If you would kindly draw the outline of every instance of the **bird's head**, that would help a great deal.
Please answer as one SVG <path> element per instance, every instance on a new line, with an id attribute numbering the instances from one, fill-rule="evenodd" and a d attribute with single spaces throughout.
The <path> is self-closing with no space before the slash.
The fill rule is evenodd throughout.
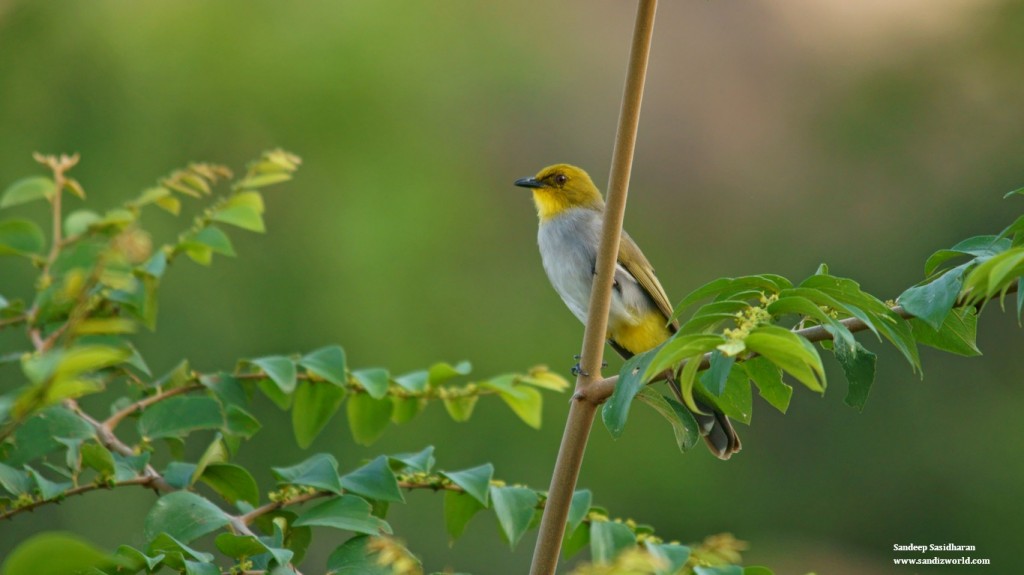
<path id="1" fill-rule="evenodd" d="M 587 173 L 583 169 L 567 164 L 556 164 L 543 169 L 534 177 L 523 178 L 515 181 L 515 186 L 531 188 L 539 216 L 542 221 L 556 216 L 570 208 L 584 208 L 598 210 L 602 209 L 604 204 L 601 194 Z"/>

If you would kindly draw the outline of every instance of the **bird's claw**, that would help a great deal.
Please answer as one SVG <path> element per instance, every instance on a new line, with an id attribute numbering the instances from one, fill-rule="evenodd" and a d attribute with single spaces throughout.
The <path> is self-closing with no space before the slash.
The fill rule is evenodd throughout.
<path id="1" fill-rule="evenodd" d="M 571 369 L 571 375 L 575 376 L 583 375 L 588 378 L 590 374 L 584 371 L 581 367 L 579 361 L 581 356 L 578 354 L 573 357 L 578 361 Z M 602 361 L 601 367 L 604 368 L 608 366 L 607 362 Z"/>

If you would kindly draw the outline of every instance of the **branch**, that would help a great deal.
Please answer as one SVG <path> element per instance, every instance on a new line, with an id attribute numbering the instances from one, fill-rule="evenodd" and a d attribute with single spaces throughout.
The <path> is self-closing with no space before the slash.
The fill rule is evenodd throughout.
<path id="1" fill-rule="evenodd" d="M 596 406 L 605 402 L 613 393 L 619 376 L 615 375 L 596 382 L 582 391 L 582 400 Z M 812 342 L 824 341 L 833 339 L 833 335 L 826 330 L 824 326 L 817 325 L 810 327 L 793 331 L 793 333 Z M 850 331 L 854 333 L 868 329 L 867 325 L 861 320 L 851 317 L 839 321 Z M 888 308 L 894 313 L 905 320 L 909 320 L 916 317 L 899 305 Z M 986 302 L 996 297 L 987 298 L 975 304 L 966 303 L 967 299 L 963 296 L 957 300 L 956 308 L 969 306 L 979 308 Z M 710 365 L 711 352 L 701 357 L 700 370 L 707 369 Z M 1018 284 L 1014 282 L 1002 295 L 1014 293 L 1018 290 Z M 664 380 L 668 372 L 666 371 L 654 377 L 649 383 Z M 688 363 L 684 360 L 679 367 Z M 745 359 L 750 359 L 757 356 L 753 355 Z"/>
<path id="2" fill-rule="evenodd" d="M 152 488 L 152 484 L 155 478 L 152 476 L 141 476 L 130 479 L 111 483 L 94 483 L 73 488 L 61 494 L 56 498 L 39 500 L 23 506 L 15 508 L 0 514 L 0 520 L 9 519 L 21 513 L 33 511 L 36 508 L 50 503 L 58 504 L 68 497 L 85 493 L 96 490 L 107 489 L 107 490 L 119 487 L 139 485 L 143 487 Z"/>
<path id="3" fill-rule="evenodd" d="M 101 425 L 106 433 L 111 434 L 120 422 L 125 418 L 154 404 L 169 398 L 186 393 L 203 389 L 202 385 L 198 383 L 193 383 L 174 388 L 142 399 L 131 404 L 108 417 Z"/>
<path id="4" fill-rule="evenodd" d="M 581 368 L 551 480 L 548 502 L 544 510 L 530 571 L 531 575 L 552 575 L 556 569 L 572 496 L 576 486 L 589 434 L 596 414 L 597 403 L 581 400 L 588 388 L 596 383 L 602 364 L 613 280 L 618 251 L 643 92 L 656 8 L 656 0 L 639 0 L 637 13 L 612 161 L 603 225 L 581 356 Z"/>

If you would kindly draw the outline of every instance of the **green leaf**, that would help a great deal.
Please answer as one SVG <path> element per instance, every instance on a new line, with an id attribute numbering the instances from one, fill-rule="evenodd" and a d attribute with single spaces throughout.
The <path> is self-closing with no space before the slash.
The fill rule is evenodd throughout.
<path id="1" fill-rule="evenodd" d="M 338 464 L 333 455 L 320 453 L 313 456 L 294 466 L 288 467 L 273 467 L 272 471 L 279 483 L 309 486 L 314 488 L 339 493 L 343 490 L 337 470 Z"/>
<path id="2" fill-rule="evenodd" d="M 688 335 L 677 335 L 657 348 L 646 353 L 655 353 L 655 358 L 648 363 L 646 368 L 643 372 L 642 380 L 647 381 L 668 368 L 673 368 L 688 358 L 700 356 L 714 349 L 721 344 L 726 343 L 726 339 L 722 335 L 702 334 L 690 334 Z"/>
<path id="3" fill-rule="evenodd" d="M 41 199 L 48 199 L 52 198 L 55 192 L 55 184 L 51 178 L 43 176 L 35 176 L 21 179 L 8 186 L 0 199 L 0 208 L 5 208 L 30 202 Z"/>
<path id="4" fill-rule="evenodd" d="M 493 508 L 498 520 L 499 524 L 511 547 L 516 545 L 529 526 L 539 499 L 537 493 L 531 489 L 522 487 L 504 487 L 492 486 L 490 490 Z"/>
<path id="5" fill-rule="evenodd" d="M 268 173 L 246 177 L 237 184 L 239 188 L 251 189 L 252 188 L 259 188 L 287 181 L 292 178 L 291 173 L 279 172 L 277 173 Z"/>
<path id="6" fill-rule="evenodd" d="M 825 385 L 824 369 L 816 349 L 804 339 L 790 331 L 776 326 L 766 325 L 755 329 L 745 338 L 749 349 L 763 356 L 797 379 L 811 390 L 823 393 Z"/>
<path id="7" fill-rule="evenodd" d="M 303 512 L 293 524 L 297 526 L 320 526 L 346 530 L 371 535 L 389 534 L 393 531 L 387 522 L 371 514 L 371 505 L 361 497 L 346 495 L 335 497 Z"/>
<path id="8" fill-rule="evenodd" d="M 469 395 L 467 396 L 451 396 L 443 398 L 443 404 L 450 417 L 457 422 L 464 422 L 469 420 L 472 414 L 479 397 L 478 395 Z"/>
<path id="9" fill-rule="evenodd" d="M 589 489 L 576 490 L 572 497 L 569 511 L 567 517 L 567 527 L 569 531 L 573 531 L 582 524 L 590 509 L 592 502 L 592 494 Z"/>
<path id="10" fill-rule="evenodd" d="M 163 563 L 173 569 L 184 570 L 184 560 L 194 560 L 204 562 L 208 562 L 214 559 L 213 555 L 195 550 L 166 533 L 160 533 L 150 542 L 146 552 L 152 555 L 164 555 Z"/>
<path id="11" fill-rule="evenodd" d="M 925 275 L 930 276 L 945 262 L 953 258 L 964 256 L 972 256 L 984 260 L 1003 252 L 1011 247 L 1011 241 L 997 236 L 986 235 L 977 236 L 963 240 L 951 248 L 937 251 L 928 258 L 925 265 Z"/>
<path id="12" fill-rule="evenodd" d="M 197 467 L 195 464 L 181 461 L 171 461 L 163 472 L 164 477 L 168 484 L 177 489 L 185 489 L 189 487 Z"/>
<path id="13" fill-rule="evenodd" d="M 426 370 L 419 370 L 402 375 L 395 378 L 395 383 L 401 387 L 413 393 L 420 393 L 426 390 L 429 380 L 429 372 Z"/>
<path id="14" fill-rule="evenodd" d="M 609 564 L 621 552 L 636 545 L 636 537 L 630 528 L 622 523 L 610 521 L 597 521 L 591 524 L 590 535 L 591 555 L 595 563 L 602 564 Z"/>
<path id="15" fill-rule="evenodd" d="M 836 346 L 834 350 L 835 356 L 842 367 L 849 385 L 847 394 L 843 403 L 862 412 L 875 376 L 876 355 L 865 348 L 858 342 L 852 353 L 843 346 Z"/>
<path id="16" fill-rule="evenodd" d="M 182 437 L 194 431 L 205 429 L 220 429 L 224 424 L 224 417 L 217 401 L 209 397 L 203 396 L 188 397 L 182 396 L 175 396 L 152 405 L 143 412 L 138 422 L 139 433 L 143 438 L 152 439 L 171 437 Z"/>
<path id="17" fill-rule="evenodd" d="M 341 477 L 341 486 L 351 492 L 372 499 L 380 501 L 404 502 L 395 476 L 390 467 L 386 456 L 381 455 L 365 465 Z"/>
<path id="18" fill-rule="evenodd" d="M 265 357 L 248 360 L 249 363 L 258 367 L 279 387 L 281 391 L 287 394 L 291 394 L 295 389 L 296 385 L 296 367 L 294 362 L 289 358 L 282 356 L 269 356 Z"/>
<path id="19" fill-rule="evenodd" d="M 208 466 L 213 464 L 226 462 L 229 458 L 229 453 L 228 448 L 223 439 L 222 433 L 217 433 L 214 438 L 198 461 L 195 469 L 189 481 L 189 486 L 193 485 L 200 477 Z"/>
<path id="20" fill-rule="evenodd" d="M 581 525 L 566 535 L 563 540 L 562 547 L 562 555 L 565 560 L 570 558 L 589 545 L 590 541 L 590 529 L 588 525 Z"/>
<path id="21" fill-rule="evenodd" d="M 389 397 L 393 407 L 390 418 L 393 423 L 400 425 L 412 420 L 415 417 L 426 407 L 426 399 L 419 397 L 396 397 Z"/>
<path id="22" fill-rule="evenodd" d="M 740 369 L 733 369 L 727 379 L 725 387 L 721 396 L 708 398 L 724 413 L 731 418 L 746 424 L 750 423 L 752 412 L 752 396 L 751 387 L 746 372 Z"/>
<path id="23" fill-rule="evenodd" d="M 346 395 L 345 388 L 322 382 L 303 381 L 299 383 L 294 395 L 294 403 L 292 409 L 292 419 L 293 429 L 298 445 L 303 449 L 308 448 L 339 409 Z"/>
<path id="24" fill-rule="evenodd" d="M 727 381 L 732 367 L 735 362 L 735 357 L 731 357 L 724 355 L 721 351 L 717 349 L 711 352 L 710 363 L 710 367 L 701 375 L 700 380 L 706 390 L 716 397 L 720 396 L 724 393 Z"/>
<path id="25" fill-rule="evenodd" d="M 489 507 L 489 490 L 490 482 L 493 476 L 494 468 L 492 464 L 488 463 L 483 465 L 469 469 L 451 472 L 441 472 L 441 474 L 463 489 L 467 493 L 477 500 L 485 507 Z"/>
<path id="26" fill-rule="evenodd" d="M 122 565 L 121 571 L 129 573 L 135 573 L 144 569 L 148 572 L 153 571 L 160 565 L 164 557 L 163 553 L 151 557 L 134 548 L 127 545 L 120 545 L 115 553 L 116 557 Z"/>
<path id="27" fill-rule="evenodd" d="M 477 499 L 465 493 L 460 493 L 453 491 L 446 491 L 444 498 L 444 515 L 446 530 L 451 544 L 462 535 L 469 520 L 484 507 Z"/>
<path id="28" fill-rule="evenodd" d="M 444 362 L 439 362 L 430 367 L 428 371 L 428 386 L 436 386 L 448 380 L 456 377 L 468 375 L 473 370 L 469 361 L 463 361 L 454 366 Z"/>
<path id="29" fill-rule="evenodd" d="M 152 540 L 162 532 L 184 543 L 188 543 L 229 523 L 230 519 L 221 509 L 206 499 L 194 493 L 186 491 L 177 491 L 164 496 L 157 500 L 145 519 L 144 535 L 147 540 Z"/>
<path id="30" fill-rule="evenodd" d="M 300 359 L 299 363 L 308 371 L 338 386 L 346 386 L 347 380 L 346 359 L 343 349 L 339 346 L 328 346 L 312 352 Z"/>
<path id="31" fill-rule="evenodd" d="M 543 399 L 540 391 L 531 387 L 517 386 L 511 389 L 499 392 L 499 395 L 502 399 L 521 420 L 534 429 L 539 429 L 541 425 L 542 405 Z"/>
<path id="32" fill-rule="evenodd" d="M 647 540 L 644 544 L 649 553 L 661 561 L 664 567 L 657 569 L 656 575 L 673 575 L 679 571 L 687 562 L 691 554 L 690 548 L 685 545 L 657 543 Z"/>
<path id="33" fill-rule="evenodd" d="M 941 327 L 942 323 L 953 307 L 960 292 L 964 272 L 969 264 L 965 264 L 947 271 L 929 283 L 912 287 L 903 292 L 896 300 L 904 309 L 927 323 L 937 330 Z"/>
<path id="34" fill-rule="evenodd" d="M 218 535 L 215 539 L 215 544 L 218 550 L 229 557 L 236 558 L 250 557 L 269 552 L 270 548 L 256 537 L 251 535 L 238 535 L 226 532 Z"/>
<path id="35" fill-rule="evenodd" d="M 92 211 L 86 210 L 76 210 L 68 215 L 64 221 L 64 232 L 67 237 L 77 236 L 86 233 L 92 225 L 102 220 L 100 215 Z"/>
<path id="36" fill-rule="evenodd" d="M 408 468 L 426 473 L 430 472 L 435 462 L 434 451 L 434 446 L 431 445 L 418 452 L 412 453 L 403 453 L 390 456 L 392 463 L 392 469 L 399 470 Z"/>
<path id="37" fill-rule="evenodd" d="M 72 487 L 72 483 L 68 482 L 57 483 L 47 479 L 30 467 L 26 466 L 35 483 L 37 489 L 41 498 L 45 500 L 50 500 L 59 496 Z"/>
<path id="38" fill-rule="evenodd" d="M 74 534 L 59 532 L 45 532 L 28 538 L 15 548 L 3 563 L 2 570 L 3 575 L 66 575 L 74 573 L 83 573 L 93 569 L 108 566 L 115 562 L 110 556 Z"/>
<path id="39" fill-rule="evenodd" d="M 786 413 L 793 393 L 792 387 L 783 382 L 781 369 L 763 357 L 755 357 L 741 364 L 747 374 L 748 378 L 754 382 L 758 388 L 760 396 L 782 413 Z"/>
<path id="40" fill-rule="evenodd" d="M 199 246 L 212 252 L 231 257 L 237 256 L 229 237 L 220 229 L 212 225 L 203 228 L 197 232 L 187 237 L 181 245 L 187 251 L 192 247 Z"/>
<path id="41" fill-rule="evenodd" d="M 5 461 L 8 465 L 18 466 L 64 447 L 56 438 L 75 439 L 91 439 L 95 437 L 94 428 L 64 406 L 54 406 L 45 409 L 28 419 L 15 431 L 13 445 L 7 451 Z"/>
<path id="42" fill-rule="evenodd" d="M 647 352 L 634 356 L 625 362 L 619 372 L 619 379 L 611 396 L 602 408 L 602 420 L 614 439 L 619 438 L 623 432 L 633 400 L 646 385 L 645 375 L 648 367 L 659 352 L 660 348 L 655 348 Z"/>
<path id="43" fill-rule="evenodd" d="M 671 424 L 680 452 L 685 452 L 692 448 L 700 439 L 699 427 L 692 413 L 677 402 L 664 396 L 650 387 L 644 387 L 637 396 L 639 400 L 649 405 Z"/>
<path id="44" fill-rule="evenodd" d="M 45 240 L 41 229 L 32 221 L 20 219 L 13 219 L 0 222 L 0 255 L 22 255 L 39 253 L 43 251 L 45 244 Z"/>
<path id="45" fill-rule="evenodd" d="M 366 547 L 372 538 L 364 534 L 350 539 L 336 549 L 329 557 L 327 561 L 328 572 L 334 575 L 394 575 L 392 567 L 379 564 L 375 553 L 371 553 Z"/>
<path id="46" fill-rule="evenodd" d="M 240 437 L 248 439 L 260 430 L 262 426 L 256 418 L 245 410 L 235 405 L 227 405 L 225 412 L 225 425 L 223 430 L 226 435 Z"/>
<path id="47" fill-rule="evenodd" d="M 346 408 L 350 430 L 356 443 L 363 445 L 370 445 L 380 437 L 388 426 L 392 415 L 393 404 L 388 398 L 377 400 L 366 394 L 354 394 L 349 399 Z"/>
<path id="48" fill-rule="evenodd" d="M 245 468 L 231 463 L 215 463 L 207 465 L 200 478 L 202 482 L 206 484 L 227 501 L 232 504 L 242 501 L 254 506 L 259 505 L 260 491 L 254 478 Z"/>
<path id="49" fill-rule="evenodd" d="M 780 293 L 780 298 L 766 307 L 767 311 L 774 316 L 793 314 L 806 316 L 816 321 L 842 345 L 852 349 L 855 344 L 855 338 L 848 328 L 839 321 L 823 311 L 819 306 L 819 301 L 832 301 L 827 295 L 808 288 L 794 288 Z M 840 305 L 836 311 L 845 311 L 845 307 Z M 807 298 L 802 294 L 812 295 Z"/>
<path id="50" fill-rule="evenodd" d="M 276 405 L 282 410 L 286 410 L 290 408 L 292 404 L 293 396 L 289 393 L 282 391 L 278 385 L 269 379 L 263 379 L 257 383 L 257 388 L 262 392 Z"/>
<path id="51" fill-rule="evenodd" d="M 28 473 L 0 462 L 0 486 L 9 493 L 16 496 L 32 492 L 32 479 Z"/>
<path id="52" fill-rule="evenodd" d="M 382 368 L 371 368 L 355 371 L 351 374 L 366 391 L 369 395 L 375 399 L 383 399 L 387 394 L 390 378 L 388 371 Z"/>
<path id="53" fill-rule="evenodd" d="M 251 231 L 262 233 L 266 230 L 261 213 L 252 207 L 247 205 L 236 205 L 232 206 L 227 206 L 213 213 L 212 220 L 228 224 Z"/>
<path id="54" fill-rule="evenodd" d="M 220 569 L 212 563 L 184 560 L 184 575 L 221 575 Z"/>
<path id="55" fill-rule="evenodd" d="M 752 566 L 748 567 L 745 567 L 742 572 L 742 575 L 774 575 L 772 571 L 766 567 L 758 566 Z"/>
<path id="56" fill-rule="evenodd" d="M 947 316 L 938 331 L 924 322 L 914 319 L 909 322 L 914 336 L 919 343 L 945 351 L 964 356 L 979 356 L 981 352 L 976 345 L 977 325 L 977 311 L 972 305 L 955 309 Z"/>

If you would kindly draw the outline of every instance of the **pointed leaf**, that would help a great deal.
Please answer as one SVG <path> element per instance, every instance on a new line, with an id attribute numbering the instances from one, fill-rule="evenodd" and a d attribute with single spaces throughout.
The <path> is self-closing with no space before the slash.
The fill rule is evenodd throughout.
<path id="1" fill-rule="evenodd" d="M 875 376 L 876 355 L 865 348 L 858 342 L 855 349 L 852 353 L 843 347 L 837 346 L 834 350 L 835 356 L 842 367 L 849 385 L 848 391 L 844 401 L 847 405 L 862 412 Z"/>
<path id="2" fill-rule="evenodd" d="M 151 405 L 142 413 L 138 423 L 138 429 L 141 436 L 148 439 L 171 437 L 182 437 L 194 431 L 205 429 L 220 429 L 224 424 L 224 417 L 217 401 L 209 397 L 201 396 L 190 397 L 175 396 Z"/>
<path id="3" fill-rule="evenodd" d="M 259 211 L 248 205 L 237 205 L 233 206 L 228 206 L 213 213 L 212 220 L 232 225 L 247 230 L 261 233 L 265 231 L 265 227 L 262 216 Z"/>
<path id="4" fill-rule="evenodd" d="M 528 528 L 539 500 L 537 493 L 531 489 L 520 487 L 505 487 L 491 486 L 490 491 L 494 510 L 502 530 L 510 544 L 510 547 L 514 547 Z"/>
<path id="5" fill-rule="evenodd" d="M 249 363 L 258 367 L 279 387 L 281 391 L 287 394 L 291 394 L 294 390 L 296 386 L 296 369 L 295 364 L 291 359 L 281 356 L 270 356 L 248 360 Z"/>
<path id="6" fill-rule="evenodd" d="M 0 255 L 22 255 L 42 252 L 45 245 L 45 240 L 41 229 L 34 223 L 28 220 L 18 219 L 0 221 Z"/>
<path id="7" fill-rule="evenodd" d="M 347 382 L 346 358 L 343 349 L 339 346 L 330 346 L 319 349 L 308 354 L 299 360 L 299 364 L 303 366 L 306 370 L 338 386 L 344 386 Z"/>
<path id="8" fill-rule="evenodd" d="M 294 435 L 299 446 L 304 449 L 310 446 L 341 406 L 346 394 L 345 388 L 330 383 L 322 382 L 303 381 L 299 383 L 294 395 L 294 403 L 292 409 L 292 419 Z"/>
<path id="9" fill-rule="evenodd" d="M 388 457 L 381 455 L 365 465 L 341 477 L 341 486 L 351 492 L 372 499 L 381 501 L 404 502 L 397 480 L 388 463 Z"/>
<path id="10" fill-rule="evenodd" d="M 273 467 L 272 471 L 279 483 L 302 485 L 341 494 L 342 488 L 337 469 L 339 464 L 331 454 L 317 454 L 294 466 L 288 467 Z"/>
<path id="11" fill-rule="evenodd" d="M 430 472 L 434 465 L 435 461 L 433 446 L 428 446 L 421 451 L 413 453 L 405 453 L 393 455 L 389 457 L 392 463 L 392 469 L 397 471 L 408 468 L 426 473 Z"/>
<path id="12" fill-rule="evenodd" d="M 391 534 L 391 528 L 385 521 L 371 514 L 372 509 L 370 504 L 360 497 L 348 494 L 333 498 L 303 512 L 293 524 L 297 526 L 320 526 L 346 530 L 370 535 Z"/>
<path id="13" fill-rule="evenodd" d="M 354 371 L 352 374 L 355 379 L 366 391 L 369 395 L 375 399 L 381 399 L 386 396 L 390 379 L 388 371 L 382 368 L 370 368 Z"/>
<path id="14" fill-rule="evenodd" d="M 629 415 L 630 408 L 635 397 L 646 385 L 645 374 L 649 365 L 654 359 L 660 348 L 656 348 L 647 352 L 634 356 L 625 362 L 619 372 L 619 379 L 610 398 L 602 408 L 602 420 L 614 439 L 622 435 Z"/>
<path id="15" fill-rule="evenodd" d="M 446 531 L 449 537 L 450 544 L 462 535 L 469 520 L 484 507 L 478 500 L 468 494 L 451 491 L 446 491 L 444 498 L 444 515 Z"/>
<path id="16" fill-rule="evenodd" d="M 760 396 L 782 413 L 786 413 L 793 393 L 792 387 L 783 382 L 781 369 L 770 362 L 766 357 L 756 357 L 741 364 L 746 372 L 749 379 L 753 381 L 758 388 Z"/>
<path id="17" fill-rule="evenodd" d="M 938 330 L 952 308 L 960 292 L 963 274 L 968 264 L 964 264 L 948 271 L 929 283 L 912 287 L 903 292 L 896 301 L 906 310 Z"/>
<path id="18" fill-rule="evenodd" d="M 973 306 L 966 306 L 961 308 L 954 309 L 945 319 L 940 329 L 936 330 L 922 321 L 914 319 L 909 322 L 915 338 L 919 343 L 945 351 L 968 357 L 982 355 L 976 344 L 977 328 L 977 312 Z"/>
<path id="19" fill-rule="evenodd" d="M 685 452 L 692 448 L 700 439 L 699 427 L 692 413 L 677 402 L 664 396 L 650 387 L 644 387 L 636 398 L 649 405 L 667 420 L 672 427 L 680 451 Z"/>
<path id="20" fill-rule="evenodd" d="M 657 543 L 647 540 L 644 544 L 649 553 L 660 560 L 664 566 L 656 570 L 656 575 L 673 575 L 679 571 L 687 562 L 692 552 L 689 547 L 677 544 L 671 544 Z"/>
<path id="21" fill-rule="evenodd" d="M 366 394 L 354 394 L 349 398 L 346 408 L 349 425 L 354 440 L 361 445 L 370 445 L 378 439 L 389 425 L 393 408 L 393 404 L 388 398 L 377 400 Z"/>
<path id="22" fill-rule="evenodd" d="M 470 495 L 479 501 L 484 507 L 489 507 L 489 490 L 490 482 L 493 476 L 494 468 L 492 464 L 488 463 L 483 465 L 465 470 L 450 472 L 441 472 L 441 474 L 463 489 Z"/>
<path id="23" fill-rule="evenodd" d="M 145 518 L 144 535 L 147 540 L 151 540 L 161 533 L 166 533 L 177 540 L 188 543 L 229 523 L 230 519 L 220 508 L 204 498 L 194 493 L 186 491 L 177 491 L 159 498 Z"/>
<path id="24" fill-rule="evenodd" d="M 571 500 L 570 507 L 567 517 L 567 526 L 570 532 L 573 531 L 582 524 L 590 509 L 592 502 L 592 494 L 590 490 L 585 489 L 575 491 Z"/>
<path id="25" fill-rule="evenodd" d="M 591 555 L 595 563 L 602 564 L 610 564 L 620 552 L 636 545 L 636 537 L 630 528 L 625 524 L 612 521 L 597 521 L 591 524 L 590 533 Z"/>
<path id="26" fill-rule="evenodd" d="M 217 493 L 231 504 L 235 504 L 240 500 L 254 506 L 259 505 L 260 491 L 254 477 L 244 468 L 235 464 L 225 463 L 215 463 L 207 466 L 199 479 L 209 486 Z"/>
<path id="27" fill-rule="evenodd" d="M 767 358 L 813 391 L 824 392 L 825 380 L 824 370 L 816 350 L 804 339 L 785 329 L 769 325 L 756 328 L 745 338 L 749 349 Z"/>

